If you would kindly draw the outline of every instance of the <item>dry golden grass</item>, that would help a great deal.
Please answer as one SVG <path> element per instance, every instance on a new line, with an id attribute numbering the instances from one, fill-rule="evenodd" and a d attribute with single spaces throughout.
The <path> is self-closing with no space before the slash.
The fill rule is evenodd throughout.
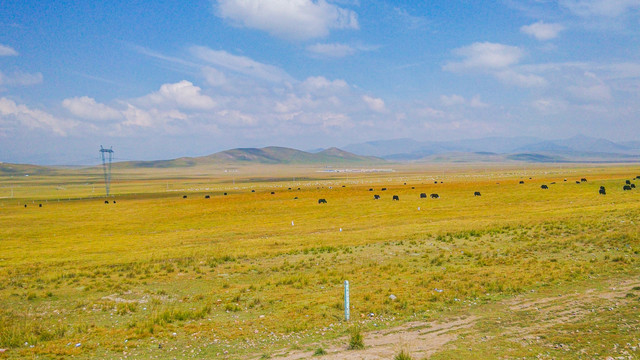
<path id="1" fill-rule="evenodd" d="M 640 246 L 638 228 L 640 190 L 622 191 L 623 180 L 640 174 L 639 166 L 560 167 L 456 166 L 406 165 L 391 173 L 321 173 L 305 167 L 239 167 L 236 172 L 224 172 L 225 168 L 171 169 L 159 171 L 123 170 L 114 175 L 110 204 L 104 204 L 99 171 L 69 172 L 47 177 L 0 178 L 0 243 L 0 348 L 10 349 L 0 356 L 20 358 L 34 355 L 90 358 L 128 355 L 159 358 L 221 356 L 241 357 L 345 335 L 351 327 L 342 320 L 342 281 L 352 282 L 352 314 L 364 331 L 417 319 L 433 319 L 460 308 L 487 304 L 534 289 L 557 288 L 595 278 L 608 278 L 638 274 Z M 439 193 L 440 199 L 419 199 L 422 193 Z M 601 184 L 607 188 L 607 196 L 597 195 Z M 327 198 L 327 204 L 318 205 L 318 198 Z M 14 199 L 6 196 L 13 186 Z M 584 176 L 588 182 L 576 184 Z"/>

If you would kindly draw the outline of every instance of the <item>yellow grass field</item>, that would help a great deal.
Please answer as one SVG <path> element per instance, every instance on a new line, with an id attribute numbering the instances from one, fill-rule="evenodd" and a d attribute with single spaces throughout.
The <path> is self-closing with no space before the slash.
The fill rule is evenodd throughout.
<path id="1" fill-rule="evenodd" d="M 277 358 L 300 354 L 301 358 L 332 356 L 345 359 L 358 351 L 346 350 L 349 332 L 357 326 L 362 332 L 366 349 L 374 331 L 399 328 L 410 322 L 430 326 L 462 318 L 472 320 L 469 326 L 449 331 L 447 340 L 430 351 L 422 350 L 416 340 L 397 345 L 391 351 L 407 350 L 415 359 L 520 358 L 640 358 L 640 188 L 623 192 L 623 184 L 640 174 L 640 165 L 425 165 L 377 165 L 394 172 L 353 173 L 320 171 L 324 168 L 309 166 L 226 166 L 183 169 L 114 169 L 111 197 L 105 200 L 101 169 L 63 170 L 51 175 L 0 176 L 0 345 L 0 358 L 161 358 Z M 344 321 L 343 280 L 351 282 L 351 322 Z M 439 199 L 420 198 L 420 193 L 439 193 Z M 605 186 L 607 195 L 598 195 L 599 186 Z"/>

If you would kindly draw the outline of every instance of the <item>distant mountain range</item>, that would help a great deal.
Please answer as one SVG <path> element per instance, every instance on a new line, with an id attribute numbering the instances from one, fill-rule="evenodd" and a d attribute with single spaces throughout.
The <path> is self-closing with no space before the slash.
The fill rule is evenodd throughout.
<path id="1" fill-rule="evenodd" d="M 374 156 L 389 160 L 403 161 L 412 160 L 430 160 L 448 158 L 464 158 L 463 154 L 475 154 L 469 157 L 471 162 L 480 155 L 487 159 L 493 159 L 493 161 L 506 160 L 542 162 L 583 161 L 640 161 L 640 141 L 621 142 L 617 143 L 605 139 L 593 138 L 580 135 L 571 138 L 559 140 L 544 140 L 532 137 L 516 137 L 512 138 L 492 137 L 477 139 L 450 141 L 418 141 L 411 139 L 399 139 L 375 141 L 348 145 L 343 148 L 347 151 L 364 156 Z M 448 156 L 437 156 L 447 154 Z"/>
<path id="2" fill-rule="evenodd" d="M 330 148 L 314 153 L 283 147 L 277 147 L 276 146 L 261 148 L 240 148 L 228 150 L 205 156 L 199 157 L 186 157 L 170 160 L 146 161 L 137 161 L 121 162 L 113 165 L 116 167 L 145 168 L 159 168 L 188 167 L 202 165 L 230 163 L 282 164 L 323 164 L 327 165 L 369 163 L 379 163 L 385 160 L 371 156 L 363 156 L 357 155 L 335 148 Z"/>
<path id="3" fill-rule="evenodd" d="M 185 157 L 169 160 L 145 161 L 130 161 L 113 163 L 113 168 L 175 168 L 225 164 L 294 164 L 358 166 L 370 164 L 380 164 L 390 161 L 414 161 L 447 163 L 456 162 L 537 162 L 541 163 L 568 162 L 640 162 L 640 141 L 614 142 L 609 140 L 582 136 L 576 136 L 571 138 L 559 140 L 543 140 L 531 137 L 517 137 L 511 138 L 491 137 L 478 139 L 449 141 L 419 141 L 411 139 L 382 140 L 348 145 L 342 150 L 334 147 L 322 150 L 303 151 L 284 147 L 246 148 L 237 148 L 199 157 Z M 28 174 L 54 174 L 62 168 L 4 163 L 0 162 L 0 175 L 17 176 Z"/>

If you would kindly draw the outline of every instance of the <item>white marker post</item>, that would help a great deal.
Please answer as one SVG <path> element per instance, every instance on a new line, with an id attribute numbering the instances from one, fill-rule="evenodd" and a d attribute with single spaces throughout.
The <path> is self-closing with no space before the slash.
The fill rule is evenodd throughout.
<path id="1" fill-rule="evenodd" d="M 350 317 L 350 313 L 349 306 L 350 308 L 349 301 L 349 283 L 346 279 L 344 282 L 344 302 L 345 316 L 345 320 L 349 322 Z"/>

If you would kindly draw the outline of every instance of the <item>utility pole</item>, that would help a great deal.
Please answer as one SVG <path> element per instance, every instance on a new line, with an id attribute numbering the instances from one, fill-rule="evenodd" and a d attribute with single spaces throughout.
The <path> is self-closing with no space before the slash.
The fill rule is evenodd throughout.
<path id="1" fill-rule="evenodd" d="M 114 150 L 113 152 L 112 148 L 106 149 L 101 145 L 99 150 L 101 154 L 103 169 L 105 181 L 106 195 L 108 197 L 110 192 L 111 172 L 111 166 Z"/>

